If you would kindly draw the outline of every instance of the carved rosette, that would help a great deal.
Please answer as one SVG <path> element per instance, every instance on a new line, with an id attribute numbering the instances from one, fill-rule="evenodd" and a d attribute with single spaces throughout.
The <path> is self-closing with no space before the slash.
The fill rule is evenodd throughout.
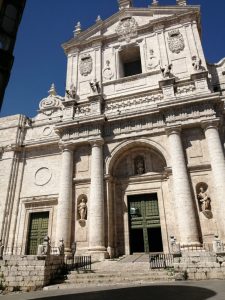
<path id="1" fill-rule="evenodd" d="M 92 72 L 93 66 L 93 61 L 91 55 L 88 53 L 86 53 L 81 56 L 79 68 L 80 68 L 80 74 L 83 76 L 87 76 Z"/>
<path id="2" fill-rule="evenodd" d="M 55 89 L 54 85 L 52 85 L 49 92 L 49 96 L 46 98 L 42 99 L 40 103 L 39 104 L 39 108 L 41 112 L 48 116 L 52 114 L 55 110 L 60 109 L 62 108 L 62 104 L 63 98 L 57 95 Z"/>
<path id="3" fill-rule="evenodd" d="M 116 33 L 117 33 L 119 37 L 119 41 L 121 41 L 125 40 L 126 42 L 130 42 L 131 38 L 137 36 L 137 31 L 138 25 L 136 21 L 133 17 L 126 17 L 122 19 L 121 19 L 119 23 L 119 24 L 116 29 Z"/>
<path id="4" fill-rule="evenodd" d="M 168 43 L 170 51 L 174 53 L 178 54 L 182 51 L 184 50 L 185 46 L 183 35 L 181 34 L 179 30 L 171 30 L 173 31 L 169 32 Z"/>

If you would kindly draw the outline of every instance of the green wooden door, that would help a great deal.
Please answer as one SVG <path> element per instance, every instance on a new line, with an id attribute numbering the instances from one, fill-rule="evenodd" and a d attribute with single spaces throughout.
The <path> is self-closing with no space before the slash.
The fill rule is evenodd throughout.
<path id="1" fill-rule="evenodd" d="M 30 220 L 28 236 L 27 253 L 29 255 L 36 255 L 38 246 L 39 245 L 43 243 L 43 239 L 48 233 L 48 232 L 49 212 L 42 212 L 38 213 L 31 213 L 30 216 Z"/>
<path id="2" fill-rule="evenodd" d="M 130 237 L 131 253 L 138 252 L 147 252 L 145 253 L 153 252 L 162 252 L 162 247 L 161 230 L 159 212 L 157 194 L 156 193 L 150 194 L 128 196 L 129 209 Z"/>

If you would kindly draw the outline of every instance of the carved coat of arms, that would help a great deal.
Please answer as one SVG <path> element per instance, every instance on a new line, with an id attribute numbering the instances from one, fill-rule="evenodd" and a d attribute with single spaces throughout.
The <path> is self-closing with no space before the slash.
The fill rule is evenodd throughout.
<path id="1" fill-rule="evenodd" d="M 177 54 L 184 50 L 185 46 L 183 35 L 181 34 L 179 30 L 174 30 L 170 32 L 169 31 L 168 43 L 170 51 Z"/>
<path id="2" fill-rule="evenodd" d="M 79 68 L 80 66 L 80 73 L 82 76 L 86 76 L 90 74 L 92 72 L 93 66 L 93 62 L 92 58 L 90 54 L 85 54 L 81 56 L 80 64 Z"/>
<path id="3" fill-rule="evenodd" d="M 128 42 L 129 42 L 131 38 L 137 36 L 137 29 L 138 25 L 136 21 L 133 17 L 127 17 L 120 20 L 119 24 L 116 29 L 116 32 L 119 36 L 119 41 L 125 40 Z"/>

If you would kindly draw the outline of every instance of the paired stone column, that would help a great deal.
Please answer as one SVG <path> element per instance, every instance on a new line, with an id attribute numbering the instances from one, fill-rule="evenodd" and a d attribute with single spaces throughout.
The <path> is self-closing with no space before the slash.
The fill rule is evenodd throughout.
<path id="1" fill-rule="evenodd" d="M 89 220 L 89 251 L 91 251 L 93 256 L 98 259 L 103 259 L 106 257 L 105 238 L 104 213 L 104 189 L 103 166 L 103 148 L 102 150 L 103 140 L 97 140 L 95 141 L 91 141 L 92 150 L 91 165 L 91 184 L 90 191 L 89 214 L 88 212 Z"/>
<path id="2" fill-rule="evenodd" d="M 57 210 L 57 214 L 56 237 L 56 242 L 58 246 L 60 240 L 63 239 L 65 247 L 65 253 L 70 253 L 71 241 L 71 231 L 72 209 L 72 193 L 73 171 L 73 152 L 69 147 L 63 148 L 62 157 L 61 172 L 60 187 L 58 203 Z"/>
<path id="3" fill-rule="evenodd" d="M 220 238 L 225 239 L 225 167 L 224 152 L 220 138 L 218 130 L 219 121 L 215 119 L 215 121 L 203 123 L 203 127 L 205 130 L 205 135 L 208 147 L 211 165 L 214 184 L 214 194 L 216 198 L 211 200 L 214 201 L 214 199 L 217 204 L 218 214 L 219 219 L 217 220 L 219 229 Z"/>
<path id="4" fill-rule="evenodd" d="M 190 186 L 187 170 L 185 158 L 183 149 L 182 140 L 180 135 L 181 131 L 181 128 L 177 127 L 175 128 L 169 128 L 167 132 L 169 140 L 170 146 L 171 163 L 172 167 L 174 196 L 177 220 L 174 221 L 178 226 L 180 234 L 180 239 L 181 247 L 185 248 L 191 246 L 200 246 L 198 229 L 196 217 L 196 213 L 193 199 Z"/>

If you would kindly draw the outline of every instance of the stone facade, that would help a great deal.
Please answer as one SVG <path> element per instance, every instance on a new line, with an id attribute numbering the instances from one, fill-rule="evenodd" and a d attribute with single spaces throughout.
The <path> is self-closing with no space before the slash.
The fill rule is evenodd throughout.
<path id="1" fill-rule="evenodd" d="M 47 97 L 41 101 L 37 116 L 32 119 L 19 115 L 12 116 L 0 119 L 0 231 L 5 254 L 28 254 L 32 214 L 48 212 L 48 227 L 46 234 L 50 237 L 52 246 L 57 247 L 63 237 L 66 254 L 71 253 L 71 245 L 75 240 L 77 254 L 89 254 L 98 259 L 131 254 L 130 198 L 139 195 L 157 195 L 163 252 L 170 252 L 170 236 L 175 236 L 182 250 L 191 248 L 202 249 L 213 244 L 215 234 L 225 243 L 225 215 L 224 106 L 225 84 L 225 58 L 215 65 L 207 65 L 200 39 L 200 6 L 190 6 L 184 1 L 177 1 L 176 5 L 164 7 L 157 5 L 157 1 L 147 8 L 134 8 L 131 1 L 119 1 L 120 11 L 103 22 L 99 17 L 95 25 L 84 31 L 77 25 L 72 39 L 63 45 L 68 61 L 65 98 L 58 96 L 53 84 Z M 134 72 L 130 65 L 139 62 L 140 72 Z M 126 67 L 131 67 L 133 73 L 128 76 Z"/>

